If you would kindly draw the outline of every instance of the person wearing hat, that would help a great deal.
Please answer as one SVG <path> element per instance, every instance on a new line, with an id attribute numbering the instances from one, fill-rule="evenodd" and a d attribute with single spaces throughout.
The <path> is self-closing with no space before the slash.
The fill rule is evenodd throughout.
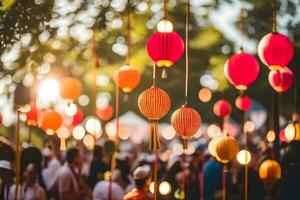
<path id="1" fill-rule="evenodd" d="M 135 188 L 133 189 L 123 197 L 123 200 L 141 200 L 139 199 L 146 200 L 153 200 L 153 196 L 150 192 L 149 189 L 150 181 L 151 183 L 150 177 L 150 173 L 151 169 L 149 165 L 146 165 L 138 167 L 134 170 L 133 177 L 135 184 Z"/>
<path id="2" fill-rule="evenodd" d="M 1 188 L 0 199 L 3 200 L 8 200 L 9 192 L 10 188 L 13 184 L 14 173 L 12 169 L 11 162 L 6 160 L 0 160 L 0 172 L 1 184 Z"/>

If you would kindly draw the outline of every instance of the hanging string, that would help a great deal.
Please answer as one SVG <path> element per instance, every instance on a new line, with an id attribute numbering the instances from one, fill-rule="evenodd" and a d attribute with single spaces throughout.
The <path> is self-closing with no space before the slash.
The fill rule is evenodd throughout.
<path id="1" fill-rule="evenodd" d="M 154 200 L 157 200 L 158 184 L 157 176 L 158 166 L 158 149 L 155 149 L 154 154 L 154 160 L 155 158 L 154 162 L 153 171 L 154 191 Z"/>
<path id="2" fill-rule="evenodd" d="M 272 12 L 272 32 L 275 33 L 277 32 L 277 24 L 276 20 L 277 10 L 277 0 L 273 0 L 272 9 L 273 7 Z"/>
<path id="3" fill-rule="evenodd" d="M 115 103 L 115 109 L 116 125 L 116 134 L 115 139 L 116 145 L 118 145 L 119 127 L 119 117 L 120 101 L 120 89 L 118 84 L 119 82 L 119 75 L 118 73 L 117 78 L 115 89 L 116 102 Z"/>
<path id="4" fill-rule="evenodd" d="M 225 200 L 226 200 L 226 176 L 228 169 L 226 164 L 225 163 L 223 167 L 222 180 L 222 186 L 223 184 L 222 193 L 222 199 Z"/>
<path id="5" fill-rule="evenodd" d="M 249 199 L 248 198 L 248 153 L 247 155 L 248 147 L 248 130 L 244 128 L 245 138 L 245 162 L 246 160 L 245 167 L 245 184 L 244 182 L 245 191 L 244 196 L 245 194 L 245 200 Z M 247 112 L 243 111 L 243 124 L 245 127 L 246 117 L 246 113 Z"/>
<path id="6" fill-rule="evenodd" d="M 164 20 L 168 19 L 167 18 L 167 6 L 168 0 L 163 0 L 163 8 Z"/>
<path id="7" fill-rule="evenodd" d="M 127 47 L 128 51 L 127 54 L 126 62 L 129 66 L 130 63 L 131 49 L 131 15 L 130 8 L 131 10 L 130 5 L 130 0 L 128 0 L 127 9 Z"/>
<path id="8" fill-rule="evenodd" d="M 240 50 L 243 51 L 243 38 L 245 34 L 244 25 L 244 12 L 245 12 L 243 8 L 241 8 L 240 11 Z"/>
<path id="9" fill-rule="evenodd" d="M 190 2 L 191 1 L 187 0 L 186 5 L 186 30 L 185 45 L 185 49 L 186 55 L 185 53 L 186 58 L 185 62 L 185 72 L 186 70 L 185 79 L 185 104 L 188 104 L 188 86 L 189 68 L 189 58 L 188 60 L 189 54 L 189 32 L 190 14 Z"/>
<path id="10" fill-rule="evenodd" d="M 21 113 L 18 109 L 17 111 L 17 115 L 16 132 L 15 138 L 16 146 L 16 152 L 15 169 L 16 177 L 15 198 L 13 199 L 18 200 L 19 200 L 19 193 L 20 177 L 20 144 L 20 113 Z"/>
<path id="11" fill-rule="evenodd" d="M 202 167 L 200 175 L 201 176 L 200 179 L 200 193 L 201 197 L 200 200 L 204 200 L 204 186 L 205 170 L 205 159 L 204 152 L 201 157 L 202 163 Z"/>
<path id="12" fill-rule="evenodd" d="M 186 163 L 185 155 L 185 151 L 184 153 L 183 151 L 181 160 L 182 174 L 182 188 L 184 199 L 185 200 L 186 200 L 187 195 L 186 194 L 186 178 L 187 174 L 185 173 L 187 173 L 186 170 L 185 161 Z"/>
<path id="13" fill-rule="evenodd" d="M 154 61 L 153 64 L 153 76 L 152 74 L 153 82 L 153 87 L 157 86 L 156 85 L 156 65 Z"/>
<path id="14" fill-rule="evenodd" d="M 92 105 L 93 115 L 94 121 L 93 119 L 94 125 L 94 135 L 93 133 L 94 141 L 94 146 L 96 143 L 96 129 L 95 131 L 96 125 L 96 78 L 98 62 L 97 54 L 96 49 L 95 32 L 95 30 L 94 29 L 92 41 L 93 56 L 92 77 Z"/>

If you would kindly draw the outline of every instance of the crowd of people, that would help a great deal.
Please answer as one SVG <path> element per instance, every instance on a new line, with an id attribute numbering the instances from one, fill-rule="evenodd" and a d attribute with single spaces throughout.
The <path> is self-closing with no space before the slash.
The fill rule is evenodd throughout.
<path id="1" fill-rule="evenodd" d="M 0 169 L 1 187 L 0 200 L 15 200 L 16 193 L 19 200 L 57 200 L 87 200 L 91 199 L 98 200 L 154 200 L 153 194 L 150 189 L 150 185 L 153 180 L 153 170 L 154 162 L 157 161 L 158 177 L 158 185 L 163 181 L 168 182 L 170 191 L 163 194 L 158 191 L 158 200 L 182 199 L 189 200 L 204 200 L 222 199 L 222 178 L 223 166 L 207 152 L 207 145 L 200 144 L 192 155 L 175 155 L 170 150 L 156 156 L 138 146 L 133 148 L 129 151 L 118 151 L 113 158 L 109 155 L 101 145 L 95 145 L 93 151 L 88 151 L 78 146 L 70 148 L 65 152 L 60 152 L 55 145 L 47 145 L 42 149 L 32 146 L 21 149 L 20 166 L 20 183 L 16 187 L 15 180 L 16 174 L 15 149 L 5 141 L 0 140 Z M 269 149 L 264 152 L 251 148 L 252 159 L 249 165 L 248 200 L 265 199 L 300 199 L 300 192 L 297 188 L 300 180 L 300 142 L 294 141 L 287 145 L 282 145 L 281 152 L 282 179 L 270 188 L 265 186 L 260 179 L 257 171 L 260 163 L 271 156 Z M 227 199 L 244 199 L 244 166 L 232 160 L 226 179 L 226 191 Z"/>

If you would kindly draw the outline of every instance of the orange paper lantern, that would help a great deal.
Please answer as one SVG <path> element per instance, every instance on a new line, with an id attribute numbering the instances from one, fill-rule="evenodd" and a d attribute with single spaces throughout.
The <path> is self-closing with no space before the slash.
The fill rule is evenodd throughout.
<path id="1" fill-rule="evenodd" d="M 78 97 L 79 97 L 82 91 L 82 86 L 81 82 L 77 79 L 72 77 L 64 77 L 60 82 L 60 93 L 61 97 L 65 99 L 74 100 Z"/>
<path id="2" fill-rule="evenodd" d="M 194 109 L 186 105 L 183 105 L 183 106 L 175 111 L 172 115 L 171 119 L 171 123 L 174 128 L 178 134 L 182 137 L 184 142 L 183 144 L 183 148 L 187 150 L 187 142 L 188 138 L 195 134 L 198 130 L 200 128 L 201 122 L 201 118 L 198 112 Z"/>
<path id="3" fill-rule="evenodd" d="M 125 65 L 121 67 L 120 68 L 114 75 L 114 80 L 117 86 L 121 88 L 123 92 L 127 93 L 131 92 L 134 88 L 136 88 L 140 81 L 141 77 L 140 73 L 137 69 L 133 67 L 128 65 Z"/>
<path id="4" fill-rule="evenodd" d="M 151 150 L 155 149 L 158 149 L 160 145 L 159 143 L 158 130 L 158 120 L 166 115 L 169 111 L 171 104 L 170 98 L 168 94 L 163 90 L 157 87 L 151 87 L 151 88 L 144 90 L 140 95 L 138 99 L 138 105 L 139 109 L 143 115 L 149 119 L 151 123 L 151 136 L 149 145 Z"/>
<path id="5" fill-rule="evenodd" d="M 269 159 L 262 162 L 262 163 L 259 168 L 259 174 L 260 178 L 264 181 L 266 187 L 269 188 L 273 186 L 281 177 L 281 168 L 279 164 L 279 163 L 274 160 Z"/>
<path id="6" fill-rule="evenodd" d="M 54 111 L 49 110 L 41 113 L 40 124 L 39 122 L 39 127 L 44 130 L 47 134 L 52 135 L 56 132 L 56 131 L 61 125 L 63 120 L 60 114 Z"/>
<path id="7" fill-rule="evenodd" d="M 107 106 L 97 108 L 96 113 L 99 118 L 104 121 L 107 121 L 112 117 L 113 113 L 113 107 L 111 105 L 107 105 Z"/>
<path id="8" fill-rule="evenodd" d="M 215 149 L 217 157 L 219 158 L 218 160 L 224 164 L 226 164 L 230 162 L 231 160 L 235 158 L 239 150 L 239 145 L 237 141 L 232 137 L 227 136 L 223 136 L 225 137 L 221 138 L 217 141 Z"/>

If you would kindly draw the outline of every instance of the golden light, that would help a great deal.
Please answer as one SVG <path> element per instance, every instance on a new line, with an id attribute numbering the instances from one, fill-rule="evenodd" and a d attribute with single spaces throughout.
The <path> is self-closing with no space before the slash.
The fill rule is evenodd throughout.
<path id="1" fill-rule="evenodd" d="M 220 135 L 221 131 L 220 127 L 214 124 L 212 124 L 208 126 L 207 130 L 207 134 L 210 138 L 214 138 Z"/>
<path id="2" fill-rule="evenodd" d="M 244 132 L 249 132 L 247 133 L 251 132 L 250 133 L 254 131 L 255 130 L 255 126 L 254 122 L 250 121 L 246 121 L 244 125 Z"/>
<path id="3" fill-rule="evenodd" d="M 109 124 L 108 122 L 105 126 L 105 130 L 108 137 L 113 138 L 116 136 L 117 132 L 116 128 L 116 124 L 114 123 L 109 122 Z"/>
<path id="4" fill-rule="evenodd" d="M 74 116 L 77 112 L 77 108 L 76 104 L 68 102 L 66 106 L 64 107 L 64 111 L 67 116 Z"/>
<path id="5" fill-rule="evenodd" d="M 242 165 L 245 165 L 250 163 L 251 159 L 251 153 L 247 150 L 240 150 L 237 154 L 236 158 L 238 162 Z"/>
<path id="6" fill-rule="evenodd" d="M 161 20 L 157 25 L 157 30 L 160 32 L 172 32 L 173 30 L 173 25 L 170 21 L 166 20 Z"/>
<path id="7" fill-rule="evenodd" d="M 154 182 L 151 182 L 149 186 L 149 190 L 153 195 L 154 193 Z"/>
<path id="8" fill-rule="evenodd" d="M 123 140 L 127 140 L 130 136 L 131 135 L 131 131 L 129 127 L 125 125 L 121 125 L 119 129 L 119 133 L 118 134 L 119 138 Z"/>
<path id="9" fill-rule="evenodd" d="M 75 126 L 72 132 L 73 137 L 77 140 L 80 140 L 84 138 L 85 134 L 85 129 L 81 126 Z"/>
<path id="10" fill-rule="evenodd" d="M 41 82 L 38 89 L 38 93 L 39 97 L 47 101 L 52 101 L 58 98 L 59 97 L 59 93 L 60 89 L 59 84 L 57 80 L 49 79 L 50 80 L 45 80 Z"/>
<path id="11" fill-rule="evenodd" d="M 177 155 L 181 155 L 183 152 L 183 147 L 181 143 L 178 143 L 174 144 L 174 145 L 172 149 L 173 153 Z"/>
<path id="12" fill-rule="evenodd" d="M 169 126 L 164 127 L 162 131 L 162 137 L 167 140 L 172 140 L 176 135 L 176 133 L 174 129 L 171 125 L 167 125 Z"/>
<path id="13" fill-rule="evenodd" d="M 94 137 L 92 135 L 88 134 L 84 136 L 83 141 L 84 145 L 88 148 L 92 148 L 94 145 Z"/>
<path id="14" fill-rule="evenodd" d="M 93 135 L 97 138 L 101 137 L 102 133 L 102 129 L 100 121 L 97 118 L 93 117 L 89 117 L 85 124 L 85 128 L 87 132 Z"/>
<path id="15" fill-rule="evenodd" d="M 206 88 L 201 88 L 199 91 L 198 96 L 199 100 L 205 103 L 209 102 L 210 101 L 212 97 L 212 93 L 210 89 Z"/>
<path id="16" fill-rule="evenodd" d="M 215 157 L 216 157 L 217 153 L 216 155 L 216 147 L 217 141 L 222 137 L 216 137 L 212 139 L 208 144 L 208 150 L 211 155 Z"/>
<path id="17" fill-rule="evenodd" d="M 31 109 L 31 108 L 30 104 L 25 104 L 27 105 L 24 105 L 17 109 L 21 112 L 24 113 L 28 113 Z"/>
<path id="18" fill-rule="evenodd" d="M 159 187 L 159 191 L 161 195 L 168 195 L 171 191 L 171 185 L 166 181 L 164 181 L 160 183 Z"/>
<path id="19" fill-rule="evenodd" d="M 272 130 L 271 130 L 267 133 L 266 138 L 268 142 L 273 142 L 274 141 L 276 136 L 275 137 L 275 132 Z"/>
<path id="20" fill-rule="evenodd" d="M 48 129 L 45 131 L 47 135 L 51 136 L 55 134 L 54 130 L 52 129 Z"/>
<path id="21" fill-rule="evenodd" d="M 66 127 L 61 127 L 55 132 L 57 132 L 57 136 L 60 138 L 68 139 L 66 138 L 70 137 L 70 132 L 68 128 Z"/>
<path id="22" fill-rule="evenodd" d="M 295 127 L 293 123 L 291 123 L 287 125 L 284 131 L 284 134 L 286 138 L 288 141 L 288 142 L 292 141 L 295 137 L 296 133 Z"/>

